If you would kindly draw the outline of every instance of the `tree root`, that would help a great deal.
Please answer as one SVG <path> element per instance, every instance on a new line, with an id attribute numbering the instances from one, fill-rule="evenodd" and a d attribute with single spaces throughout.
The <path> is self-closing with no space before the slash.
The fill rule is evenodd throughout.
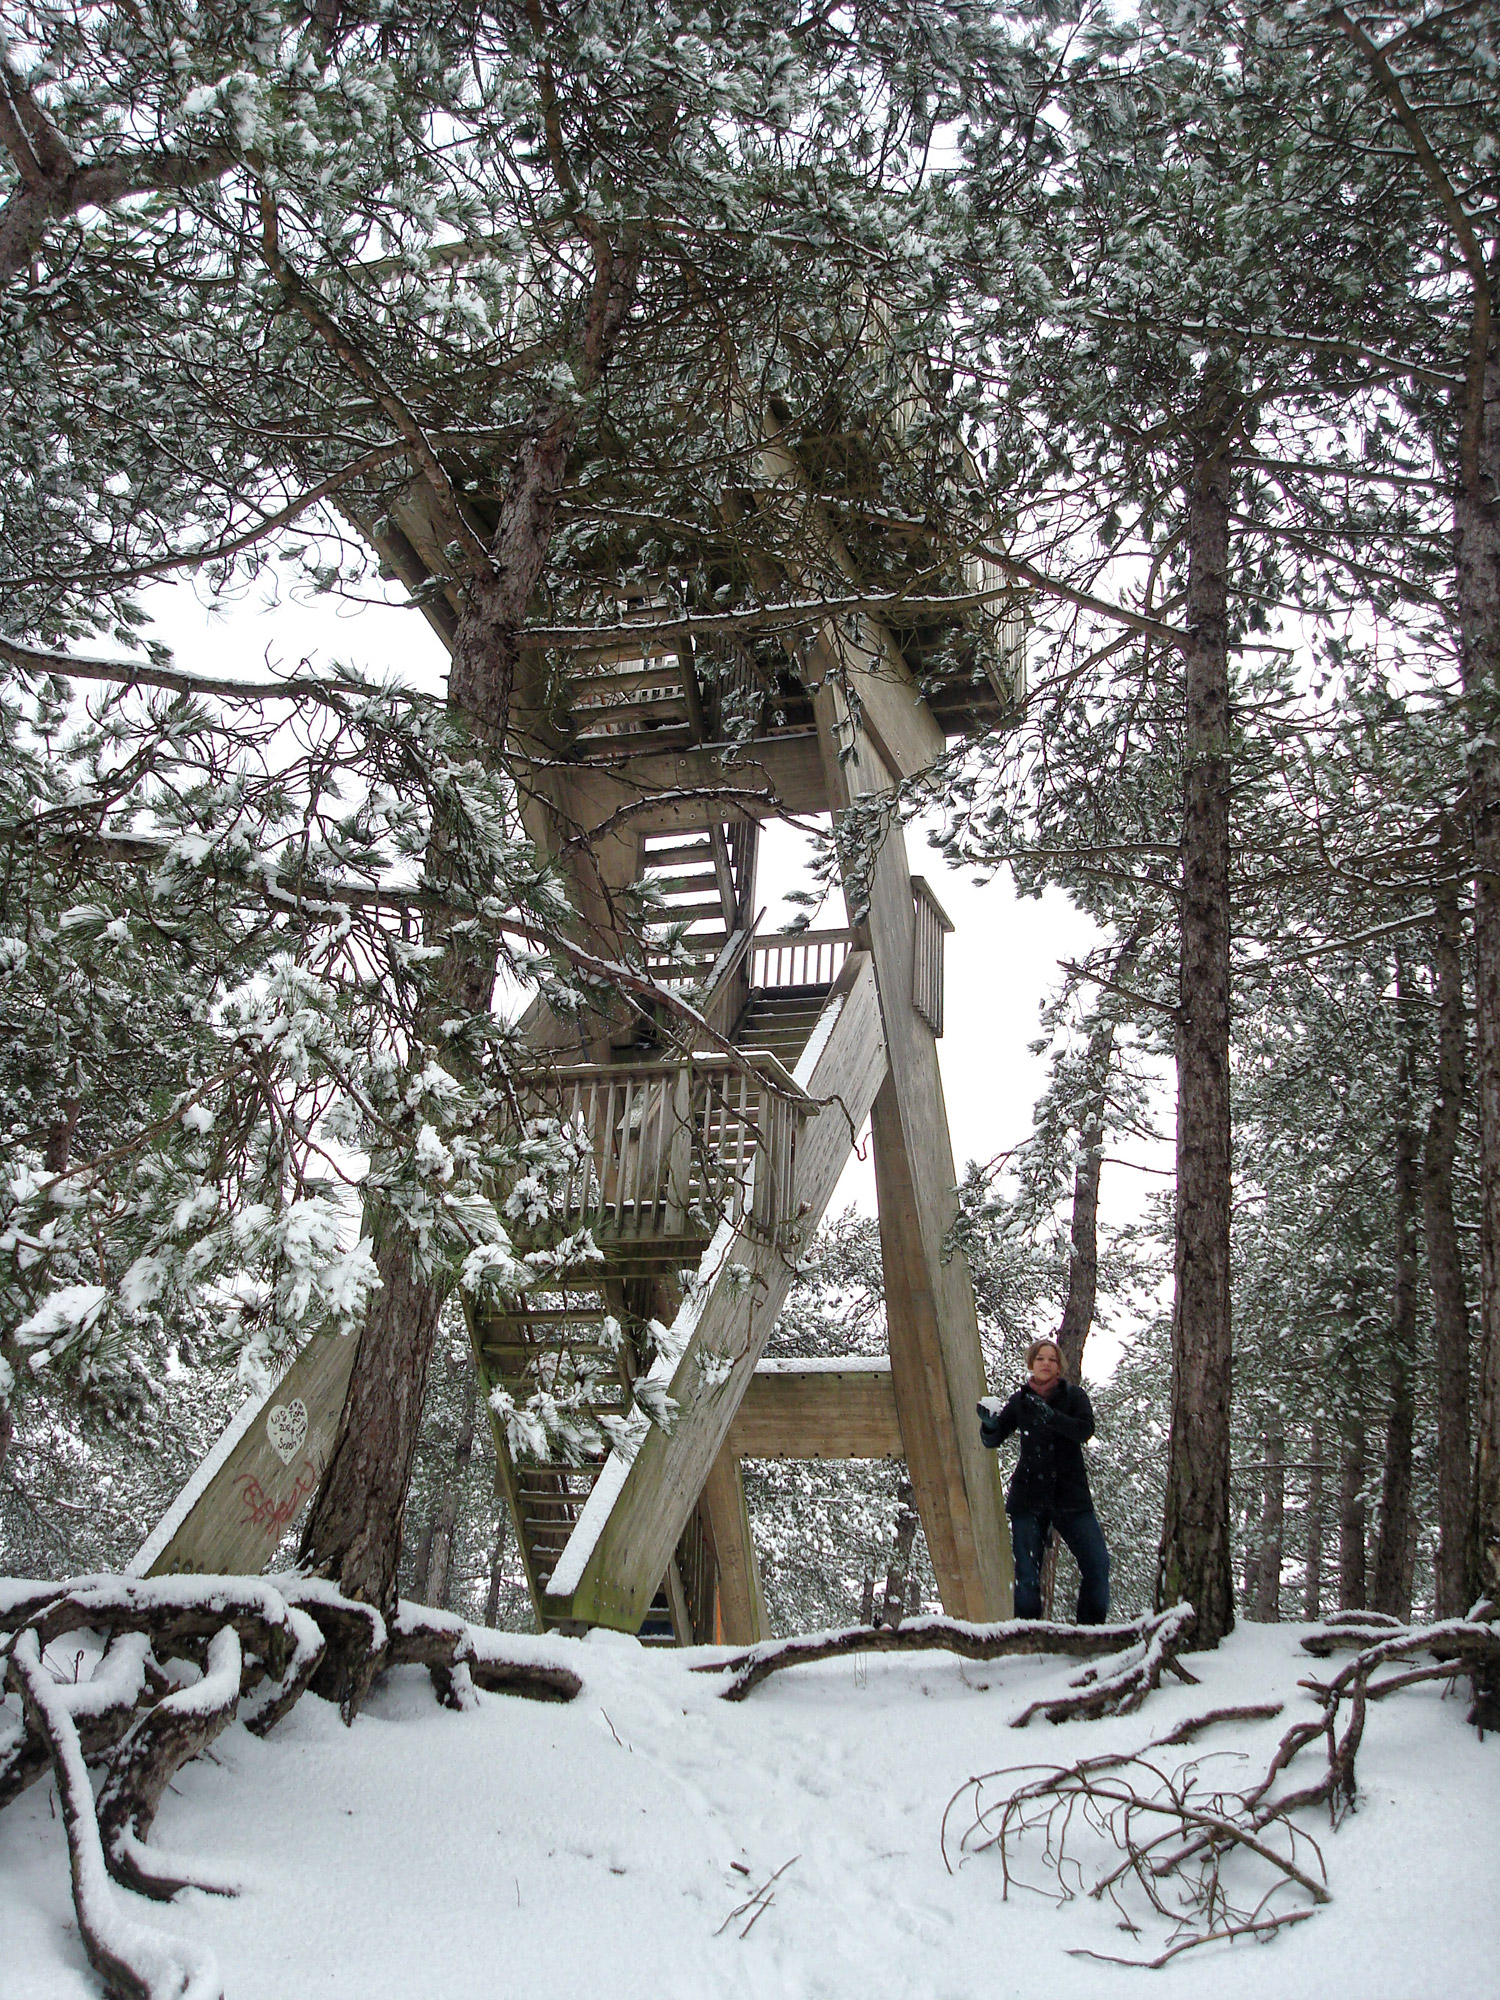
<path id="1" fill-rule="evenodd" d="M 221 2000 L 222 1987 L 212 1955 L 132 1921 L 121 1911 L 108 1875 L 86 1764 L 76 1725 L 44 1660 L 35 1627 L 18 1634 L 9 1648 L 8 1678 L 20 1694 L 27 1723 L 46 1742 L 55 1774 L 68 1844 L 75 1910 L 86 1954 L 109 1994 L 120 2000 Z"/>
<path id="2" fill-rule="evenodd" d="M 308 1689 L 332 1688 L 349 1722 L 376 1676 L 390 1665 L 425 1664 L 447 1706 L 473 1707 L 477 1687 L 548 1701 L 571 1701 L 582 1689 L 581 1679 L 540 1647 L 532 1658 L 527 1645 L 415 1606 L 404 1606 L 390 1625 L 371 1607 L 343 1598 L 328 1582 L 297 1576 L 274 1579 L 182 1576 L 143 1580 L 98 1576 L 58 1584 L 0 1582 L 0 1695 L 13 1688 L 22 1710 L 0 1706 L 0 1807 L 50 1769 L 55 1773 L 68 1839 L 75 1907 L 87 1955 L 110 1995 L 127 2000 L 215 2000 L 221 1989 L 212 1957 L 128 1919 L 115 1899 L 114 1882 L 161 1902 L 187 1886 L 232 1895 L 235 1884 L 147 1843 L 164 1791 L 177 1771 L 236 1719 L 265 1736 Z M 62 1679 L 45 1658 L 49 1649 L 80 1635 L 76 1671 L 103 1633 L 107 1642 L 90 1679 Z M 168 1668 L 184 1660 L 201 1674 L 186 1686 Z M 88 1765 L 105 1769 L 96 1805 Z"/>
<path id="3" fill-rule="evenodd" d="M 238 1706 L 243 1654 L 235 1627 L 226 1624 L 210 1640 L 206 1671 L 201 1681 L 167 1696 L 141 1718 L 116 1750 L 97 1802 L 98 1825 L 107 1867 L 116 1881 L 152 1899 L 169 1900 L 184 1886 L 208 1886 L 193 1876 L 157 1866 L 145 1845 L 164 1790 L 181 1765 L 198 1754 L 233 1720 Z"/>
<path id="4" fill-rule="evenodd" d="M 1369 1704 L 1420 1682 L 1500 1669 L 1500 1627 L 1472 1618 L 1421 1628 L 1347 1621 L 1308 1635 L 1303 1645 L 1314 1653 L 1331 1651 L 1353 1634 L 1366 1642 L 1329 1682 L 1302 1681 L 1317 1709 L 1285 1731 L 1260 1778 L 1245 1788 L 1209 1782 L 1202 1757 L 1181 1764 L 1160 1756 L 1220 1722 L 1270 1718 L 1281 1705 L 1216 1710 L 1192 1719 L 1138 1751 L 1096 1755 L 1067 1766 L 1019 1766 L 971 1779 L 948 1801 L 939 1838 L 949 1869 L 983 1850 L 999 1853 L 1005 1894 L 1022 1881 L 1015 1871 L 1023 1844 L 1040 1850 L 1053 1895 L 1065 1902 L 1081 1891 L 1117 1906 L 1124 1929 L 1140 1934 L 1129 1903 L 1144 1901 L 1148 1916 L 1169 1926 L 1163 1950 L 1147 1958 L 1122 1958 L 1086 1950 L 1074 1954 L 1156 1969 L 1189 1949 L 1222 1939 L 1269 1933 L 1305 1920 L 1330 1899 L 1322 1851 L 1296 1815 L 1324 1807 L 1334 1829 L 1357 1802 L 1356 1761 Z M 1282 1789 L 1280 1781 L 1301 1752 L 1321 1740 L 1326 1753 L 1318 1775 L 1300 1789 Z M 1083 1849 L 1102 1842 L 1120 1859 L 1085 1862 Z M 1382 1669 L 1422 1654 L 1427 1662 L 1377 1679 Z M 1116 1679 L 1145 1673 L 1144 1656 Z"/>

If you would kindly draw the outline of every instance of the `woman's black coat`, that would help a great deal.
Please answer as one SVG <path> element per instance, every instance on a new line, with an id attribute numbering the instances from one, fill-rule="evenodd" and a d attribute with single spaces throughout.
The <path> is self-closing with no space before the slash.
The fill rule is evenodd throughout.
<path id="1" fill-rule="evenodd" d="M 1093 1508 L 1081 1445 L 1094 1435 L 1095 1423 L 1089 1397 L 1080 1386 L 1061 1381 L 1046 1399 L 1025 1384 L 1001 1408 L 993 1398 L 980 1405 L 982 1443 L 995 1448 L 1018 1429 L 1021 1434 L 1020 1455 L 1007 1492 L 1006 1509 L 1012 1515 L 1080 1512 Z"/>

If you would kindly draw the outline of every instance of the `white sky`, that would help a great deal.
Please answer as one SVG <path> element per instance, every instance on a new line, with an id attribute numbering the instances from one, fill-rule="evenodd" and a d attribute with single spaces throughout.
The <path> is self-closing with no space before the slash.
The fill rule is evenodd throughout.
<path id="1" fill-rule="evenodd" d="M 911 871 L 927 875 L 957 929 L 946 941 L 946 1032 L 939 1049 L 956 1165 L 988 1160 L 1023 1141 L 1030 1129 L 1033 1105 L 1046 1080 L 1045 1059 L 1029 1054 L 1045 999 L 1059 981 L 1059 960 L 1083 956 L 1100 935 L 1090 920 L 1057 891 L 1035 900 L 1016 897 L 1007 874 L 978 887 L 967 873 L 950 870 L 914 827 L 907 834 Z M 437 691 L 446 673 L 446 655 L 425 620 L 413 609 L 304 595 L 271 603 L 271 587 L 262 582 L 216 603 L 187 584 L 156 587 L 142 598 L 156 622 L 153 634 L 172 646 L 182 667 L 227 676 L 294 670 L 303 659 L 325 667 L 334 662 Z M 1147 1194 L 1163 1184 L 1156 1175 L 1113 1163 L 1116 1155 L 1158 1171 L 1171 1166 L 1170 1147 L 1115 1146 L 1101 1182 L 1101 1222 L 1119 1224 L 1139 1215 Z M 758 900 L 766 906 L 765 930 L 781 929 L 793 913 L 780 899 L 801 880 L 805 840 L 792 829 L 776 826 L 762 834 Z M 854 1157 L 828 1212 L 853 1204 L 873 1214 L 875 1205 L 873 1164 Z M 1090 1375 L 1097 1378 L 1112 1368 L 1119 1342 L 1101 1335 L 1090 1351 Z M 843 912 L 830 909 L 821 922 L 840 924 Z M 1170 1130 L 1169 1103 L 1157 1121 Z"/>

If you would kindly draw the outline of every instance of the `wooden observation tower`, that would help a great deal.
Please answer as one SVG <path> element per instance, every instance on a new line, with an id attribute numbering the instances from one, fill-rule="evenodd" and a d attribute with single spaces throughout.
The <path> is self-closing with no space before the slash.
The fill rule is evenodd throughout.
<path id="1" fill-rule="evenodd" d="M 566 875 L 589 949 L 645 965 L 692 1000 L 708 1030 L 697 1037 L 639 1010 L 561 1017 L 536 1004 L 522 1026 L 538 1061 L 536 1105 L 574 1137 L 579 1167 L 561 1194 L 569 1227 L 589 1229 L 603 1259 L 491 1308 L 468 1307 L 475 1360 L 492 1412 L 500 1487 L 509 1503 L 538 1623 L 547 1628 L 670 1629 L 679 1641 L 754 1642 L 767 1628 L 740 1472 L 743 1457 L 905 1458 L 946 1612 L 977 1621 L 1010 1615 L 1011 1552 L 995 1459 L 980 1444 L 973 1406 L 985 1388 L 973 1289 L 962 1257 L 944 1257 L 956 1178 L 938 1063 L 946 917 L 927 883 L 911 873 L 893 799 L 959 736 L 1001 720 L 1023 694 L 1023 624 L 1013 606 L 994 616 L 995 574 L 910 535 L 854 541 L 823 509 L 804 455 L 770 436 L 744 505 L 795 507 L 817 542 L 817 569 L 757 578 L 765 620 L 681 616 L 681 597 L 636 592 L 591 643 L 551 635 L 524 659 L 514 749 L 529 834 Z M 316 1342 L 137 1558 L 139 1568 L 243 1569 L 263 1561 L 320 1472 L 343 1396 L 352 1343 Z M 889 1365 L 759 1364 L 793 1277 L 867 1120 L 872 1128 L 889 1333 Z M 759 831 L 770 819 L 838 816 L 857 829 L 843 925 L 772 935 L 758 928 L 756 869 Z M 445 639 L 454 633 L 438 533 L 415 486 L 369 535 Z M 529 1451 L 497 1410 L 578 1383 L 623 1441 L 583 1462 L 545 1446 Z M 645 1385 L 677 1406 L 669 1428 L 630 1422 Z"/>

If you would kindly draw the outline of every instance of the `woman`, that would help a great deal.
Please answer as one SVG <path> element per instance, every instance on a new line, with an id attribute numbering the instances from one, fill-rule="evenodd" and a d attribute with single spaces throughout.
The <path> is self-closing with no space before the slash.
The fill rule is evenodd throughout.
<path id="1" fill-rule="evenodd" d="M 1076 1558 L 1081 1576 L 1076 1616 L 1079 1624 L 1104 1623 L 1109 1610 L 1109 1554 L 1094 1511 L 1081 1447 L 1095 1432 L 1091 1403 L 1081 1386 L 1064 1381 L 1061 1352 L 1054 1340 L 1040 1339 L 1027 1349 L 1028 1380 L 1006 1402 L 987 1397 L 978 1404 L 983 1444 L 994 1449 L 1016 1430 L 1021 1433 L 1020 1455 L 1006 1495 L 1015 1559 L 1015 1615 L 1030 1620 L 1041 1616 L 1041 1570 L 1049 1527 L 1054 1527 Z"/>

